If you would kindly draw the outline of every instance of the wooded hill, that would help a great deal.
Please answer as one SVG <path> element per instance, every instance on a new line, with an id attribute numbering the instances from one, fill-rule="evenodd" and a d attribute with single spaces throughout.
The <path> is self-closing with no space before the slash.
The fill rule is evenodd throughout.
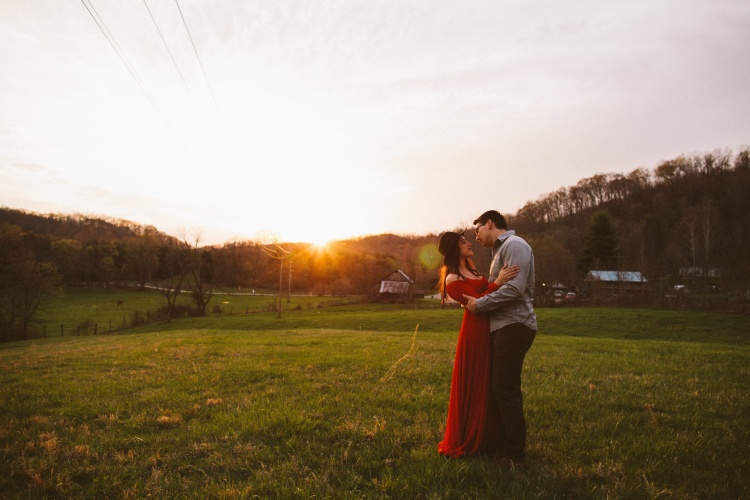
<path id="1" fill-rule="evenodd" d="M 683 156 L 660 163 L 652 172 L 639 167 L 628 174 L 601 174 L 579 181 L 576 185 L 560 189 L 525 205 L 512 219 L 512 224 L 519 232 L 535 242 L 535 254 L 541 266 L 541 278 L 548 281 L 559 280 L 568 283 L 579 283 L 589 269 L 639 271 L 652 282 L 659 280 L 663 287 L 689 282 L 696 287 L 720 286 L 726 291 L 747 291 L 750 284 L 750 186 L 750 149 L 744 148 L 736 156 L 727 151 L 716 151 L 690 157 Z"/>
<path id="2" fill-rule="evenodd" d="M 250 241 L 208 246 L 167 235 L 154 228 L 122 220 L 75 215 L 46 215 L 0 207 L 0 326 L 17 330 L 30 319 L 30 312 L 17 309 L 23 304 L 34 304 L 60 285 L 96 284 L 106 286 L 127 282 L 143 286 L 154 283 L 196 290 L 198 314 L 204 313 L 212 287 L 278 289 L 281 275 L 283 289 L 298 293 L 331 294 L 362 294 L 393 270 L 400 269 L 415 281 L 414 289 L 431 293 L 435 289 L 440 258 L 436 251 L 437 234 L 413 235 L 380 234 L 338 241 L 322 251 L 303 243 L 281 243 L 285 253 L 283 269 L 266 246 Z M 537 295 L 544 295 L 553 282 L 581 289 L 588 270 L 640 271 L 659 294 L 677 284 L 688 283 L 695 288 L 720 287 L 726 293 L 745 294 L 750 284 L 750 148 L 744 148 L 736 155 L 724 150 L 664 161 L 652 170 L 638 168 L 627 174 L 598 174 L 531 201 L 515 214 L 507 214 L 510 228 L 528 240 L 534 248 L 537 271 Z M 486 273 L 490 257 L 489 252 L 475 244 L 475 262 Z M 47 283 L 48 290 L 37 297 L 28 289 L 35 283 Z"/>

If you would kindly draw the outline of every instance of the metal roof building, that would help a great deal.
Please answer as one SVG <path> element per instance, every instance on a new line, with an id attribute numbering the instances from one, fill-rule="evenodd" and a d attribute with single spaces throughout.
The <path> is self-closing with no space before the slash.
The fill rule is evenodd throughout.
<path id="1" fill-rule="evenodd" d="M 648 281 L 640 272 L 630 271 L 619 271 L 597 270 L 591 270 L 587 275 L 585 281 L 595 281 L 628 283 L 643 283 Z"/>
<path id="2" fill-rule="evenodd" d="M 395 270 L 368 289 L 368 298 L 372 301 L 395 302 L 407 302 L 410 296 L 413 280 L 400 270 Z"/>
<path id="3" fill-rule="evenodd" d="M 643 276 L 641 272 L 631 271 L 592 270 L 586 275 L 585 281 L 590 291 L 593 295 L 604 296 L 608 296 L 628 295 L 637 292 L 641 292 L 648 287 L 648 280 Z"/>

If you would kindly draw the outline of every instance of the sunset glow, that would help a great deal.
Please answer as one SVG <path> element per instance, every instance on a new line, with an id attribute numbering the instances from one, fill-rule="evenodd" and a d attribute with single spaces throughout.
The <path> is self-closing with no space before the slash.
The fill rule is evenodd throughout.
<path id="1" fill-rule="evenodd" d="M 750 91 L 744 47 L 750 46 L 750 4 L 721 0 L 713 2 L 618 2 L 563 5 L 549 0 L 538 4 L 431 2 L 190 2 L 122 2 L 111 0 L 73 2 L 10 0 L 0 5 L 0 205 L 40 212 L 81 213 L 129 220 L 175 234 L 184 228 L 201 229 L 208 244 L 274 233 L 282 240 L 315 243 L 377 233 L 424 234 L 464 225 L 489 208 L 512 214 L 529 201 L 594 174 L 648 168 L 679 155 L 728 148 L 736 151 L 750 140 Z"/>
<path id="2" fill-rule="evenodd" d="M 319 241 L 310 241 L 313 247 L 314 251 L 321 252 L 327 250 L 329 246 L 331 241 L 329 240 L 321 240 Z"/>

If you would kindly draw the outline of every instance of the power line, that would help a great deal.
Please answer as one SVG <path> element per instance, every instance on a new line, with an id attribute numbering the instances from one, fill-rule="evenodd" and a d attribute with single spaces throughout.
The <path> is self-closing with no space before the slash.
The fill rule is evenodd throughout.
<path id="1" fill-rule="evenodd" d="M 84 6 L 124 65 L 143 92 L 168 130 L 173 136 L 173 137 L 182 151 L 187 154 L 185 147 L 180 139 L 176 134 L 152 96 L 148 91 L 144 83 L 117 42 L 113 34 L 112 34 L 104 21 L 98 13 L 90 0 L 86 4 L 86 0 L 81 0 Z"/>
<path id="2" fill-rule="evenodd" d="M 192 98 L 192 94 L 180 69 L 157 23 L 146 1 L 147 0 L 142 0 L 163 42 L 165 47 L 168 52 L 173 63 L 186 89 Z"/>
<path id="3" fill-rule="evenodd" d="M 92 0 L 80 0 L 126 68 L 138 85 L 168 129 L 176 136 L 176 133 L 166 119 L 163 113 L 157 104 L 155 99 L 148 90 L 145 84 L 108 27 L 93 5 Z M 144 5 L 181 79 L 204 126 L 209 128 L 202 114 L 198 108 L 196 101 L 178 64 L 146 0 L 143 0 Z M 216 110 L 221 115 L 215 96 L 183 14 L 178 2 L 174 0 L 179 12 L 210 93 Z M 179 137 L 175 136 L 180 148 L 186 153 L 185 147 Z"/>
<path id="4" fill-rule="evenodd" d="M 192 37 L 189 29 L 187 25 L 183 14 L 179 5 L 178 0 L 175 0 L 177 7 L 186 30 L 195 54 L 207 85 L 215 106 L 218 113 L 221 114 L 217 103 L 211 86 L 206 74 L 199 55 L 196 48 Z"/>
<path id="5" fill-rule="evenodd" d="M 209 128 L 195 100 L 195 98 L 188 85 L 183 74 L 180 69 L 172 52 L 169 47 L 163 34 L 159 27 L 157 22 L 153 15 L 153 14 L 148 5 L 146 0 L 142 0 L 153 22 L 156 29 L 159 34 L 166 49 L 169 54 L 172 61 L 193 104 L 195 110 L 208 133 L 210 133 Z"/>
<path id="6" fill-rule="evenodd" d="M 192 46 L 197 60 L 206 83 L 220 121 L 220 125 L 224 132 L 221 136 L 222 140 L 226 143 L 227 148 L 220 148 L 219 153 L 224 154 L 228 151 L 234 151 L 236 154 L 237 148 L 231 136 L 226 129 L 226 123 L 224 123 L 223 118 L 224 118 L 216 100 L 212 87 L 206 73 L 192 36 L 180 6 L 178 0 L 174 0 Z"/>
<path id="7" fill-rule="evenodd" d="M 139 86 L 149 101 L 162 119 L 166 121 L 161 111 L 148 91 L 132 65 L 107 27 L 106 24 L 91 3 L 87 4 L 85 0 L 81 0 L 83 4 L 109 43 L 133 78 Z"/>

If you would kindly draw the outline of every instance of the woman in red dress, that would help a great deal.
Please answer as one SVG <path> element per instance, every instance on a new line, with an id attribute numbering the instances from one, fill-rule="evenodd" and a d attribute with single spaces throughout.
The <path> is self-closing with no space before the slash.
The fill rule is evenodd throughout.
<path id="1" fill-rule="evenodd" d="M 439 453 L 449 457 L 455 457 L 494 453 L 499 443 L 498 426 L 499 419 L 497 407 L 493 399 L 490 386 L 491 360 L 491 344 L 488 319 L 465 310 L 458 337 L 452 377 L 449 406 L 444 439 L 438 446 Z M 444 257 L 444 263 L 440 273 L 440 290 L 444 302 L 447 295 L 464 305 L 467 301 L 464 295 L 479 297 L 494 290 L 518 273 L 518 267 L 510 268 L 504 267 L 496 281 L 490 284 L 476 269 L 472 260 L 473 252 L 471 243 L 461 234 L 447 231 L 439 238 L 439 251 Z"/>

